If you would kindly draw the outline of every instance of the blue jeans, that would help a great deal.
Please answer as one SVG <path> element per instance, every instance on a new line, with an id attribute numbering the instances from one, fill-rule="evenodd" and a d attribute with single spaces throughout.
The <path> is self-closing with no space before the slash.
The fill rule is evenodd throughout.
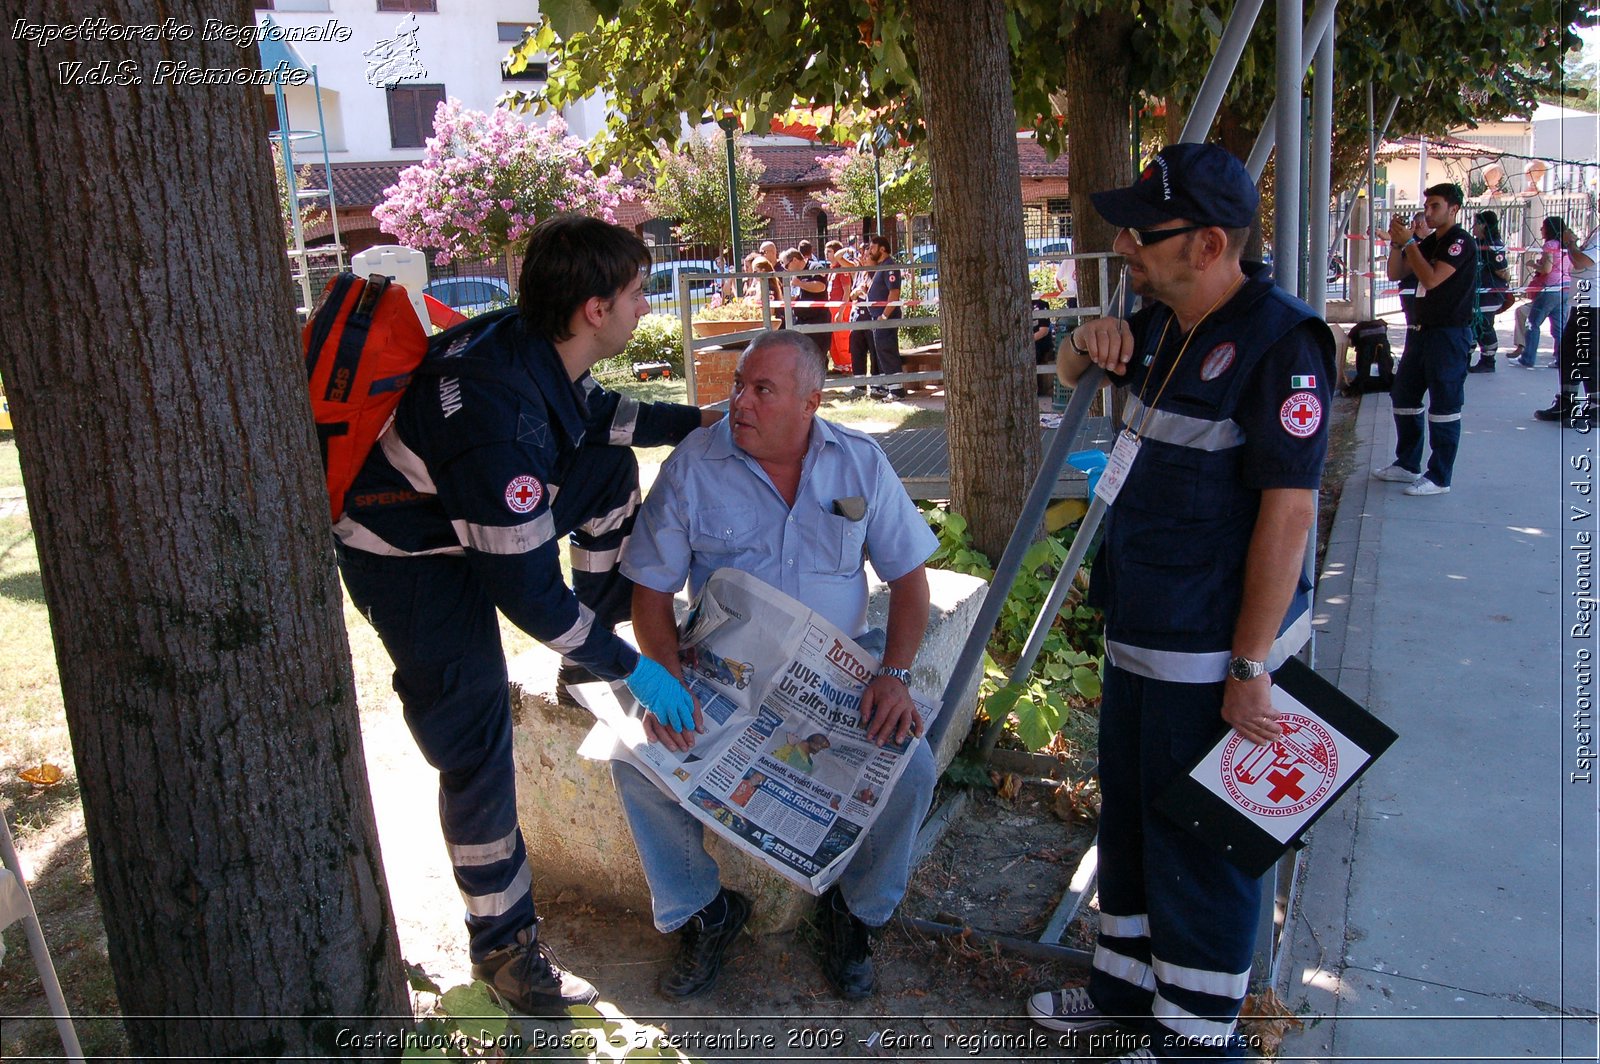
<path id="1" fill-rule="evenodd" d="M 1568 312 L 1566 293 L 1564 289 L 1547 287 L 1539 292 L 1530 303 L 1522 359 L 1525 364 L 1535 364 L 1539 343 L 1539 327 L 1548 317 L 1554 350 L 1559 353 Z"/>
<path id="2" fill-rule="evenodd" d="M 719 868 L 703 846 L 703 825 L 669 795 L 632 765 L 613 759 L 610 767 L 651 891 L 655 927 L 665 934 L 676 930 L 715 898 L 720 888 Z M 937 770 L 926 742 L 920 742 L 870 830 L 837 883 L 850 911 L 869 926 L 886 924 L 906 890 L 914 841 L 931 802 Z"/>
<path id="3" fill-rule="evenodd" d="M 1424 425 L 1423 397 L 1426 392 L 1429 402 L 1426 417 L 1430 453 L 1425 473 L 1428 479 L 1442 486 L 1449 487 L 1461 435 L 1460 421 L 1472 336 L 1472 326 L 1432 327 L 1408 331 L 1405 347 L 1390 391 L 1397 436 L 1395 464 L 1414 472 L 1421 469 Z"/>

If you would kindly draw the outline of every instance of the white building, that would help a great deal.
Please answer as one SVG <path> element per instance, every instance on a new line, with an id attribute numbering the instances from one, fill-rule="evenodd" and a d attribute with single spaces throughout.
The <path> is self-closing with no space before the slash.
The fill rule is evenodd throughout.
<path id="1" fill-rule="evenodd" d="M 437 104 L 450 97 L 473 109 L 487 111 L 508 90 L 539 91 L 547 69 L 541 60 L 515 75 L 505 71 L 503 61 L 525 27 L 539 23 L 538 5 L 530 0 L 257 0 L 259 25 L 271 21 L 294 39 L 286 43 L 304 64 L 315 68 L 317 82 L 286 86 L 285 95 L 292 130 L 325 130 L 345 244 L 354 251 L 383 241 L 371 222 L 369 210 L 403 165 L 420 160 Z M 561 112 L 573 135 L 588 140 L 604 126 L 605 103 L 596 97 Z M 314 141 L 300 141 L 294 146 L 298 162 L 322 161 Z M 270 129 L 279 125 L 271 89 L 263 95 Z M 550 116 L 528 113 L 522 117 L 530 123 L 546 123 Z M 271 41 L 263 49 L 269 60 L 276 54 Z"/>

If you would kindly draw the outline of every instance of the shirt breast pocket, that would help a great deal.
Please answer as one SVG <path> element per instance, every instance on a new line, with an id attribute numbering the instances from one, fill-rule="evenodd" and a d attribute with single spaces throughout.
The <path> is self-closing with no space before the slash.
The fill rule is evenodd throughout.
<path id="1" fill-rule="evenodd" d="M 807 546 L 805 564 L 808 571 L 829 576 L 854 576 L 861 568 L 865 550 L 866 520 L 853 520 L 837 514 L 822 512 L 806 529 Z"/>
<path id="2" fill-rule="evenodd" d="M 737 563 L 760 548 L 757 530 L 758 518 L 753 511 L 738 507 L 701 508 L 695 512 L 690 522 L 689 545 L 695 555 L 713 560 L 712 567 L 732 566 L 742 568 Z"/>

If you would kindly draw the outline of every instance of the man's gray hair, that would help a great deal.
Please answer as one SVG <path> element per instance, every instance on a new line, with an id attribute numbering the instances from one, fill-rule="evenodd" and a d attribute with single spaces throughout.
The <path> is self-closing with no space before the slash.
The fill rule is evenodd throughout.
<path id="1" fill-rule="evenodd" d="M 804 392 L 821 391 L 826 379 L 826 369 L 824 359 L 810 335 L 791 329 L 775 329 L 761 333 L 747 345 L 740 358 L 740 365 L 753 354 L 771 349 L 783 348 L 790 349 L 795 353 L 794 366 L 795 381 Z"/>

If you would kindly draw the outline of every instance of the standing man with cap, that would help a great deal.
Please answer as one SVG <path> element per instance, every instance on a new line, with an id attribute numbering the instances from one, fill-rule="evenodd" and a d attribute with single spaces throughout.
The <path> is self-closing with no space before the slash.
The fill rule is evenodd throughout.
<path id="1" fill-rule="evenodd" d="M 1155 807 L 1162 794 L 1231 726 L 1250 742 L 1267 743 L 1279 736 L 1269 674 L 1301 646 L 1310 632 L 1310 588 L 1302 566 L 1324 460 L 1334 345 L 1330 331 L 1308 306 L 1272 285 L 1265 268 L 1240 259 L 1259 202 L 1256 188 L 1240 162 L 1218 146 L 1187 143 L 1166 147 L 1130 187 L 1094 194 L 1095 209 L 1121 230 L 1114 243 L 1146 305 L 1130 319 L 1103 318 L 1078 327 L 1061 349 L 1057 373 L 1070 386 L 1094 363 L 1107 371 L 1126 400 L 1118 442 L 1098 493 L 1109 505 L 1100 557 L 1093 569 L 1090 601 L 1104 611 L 1107 663 L 1100 720 L 1100 929 L 1088 986 L 1037 994 L 1027 1004 L 1034 1021 L 1056 1031 L 1077 1032 L 1122 1025 L 1131 1048 L 1145 1035 L 1151 1044 L 1124 1059 L 1241 1058 L 1244 1046 L 1233 1030 L 1249 981 L 1262 884 L 1227 861 L 1218 840 L 1201 839 Z"/>
<path id="2" fill-rule="evenodd" d="M 1413 497 L 1448 494 L 1461 434 L 1460 420 L 1473 336 L 1472 321 L 1477 295 L 1475 268 L 1478 252 L 1476 241 L 1456 222 L 1463 203 L 1463 192 L 1457 184 L 1439 184 L 1426 189 L 1422 221 L 1408 226 L 1398 215 L 1391 220 L 1387 277 L 1413 289 L 1402 294 L 1408 325 L 1406 344 L 1390 391 L 1397 438 L 1395 463 L 1372 471 L 1375 479 L 1407 483 L 1405 494 Z M 1430 452 L 1425 473 L 1422 469 L 1424 413 L 1422 402 L 1425 393 L 1430 403 L 1426 415 Z"/>

